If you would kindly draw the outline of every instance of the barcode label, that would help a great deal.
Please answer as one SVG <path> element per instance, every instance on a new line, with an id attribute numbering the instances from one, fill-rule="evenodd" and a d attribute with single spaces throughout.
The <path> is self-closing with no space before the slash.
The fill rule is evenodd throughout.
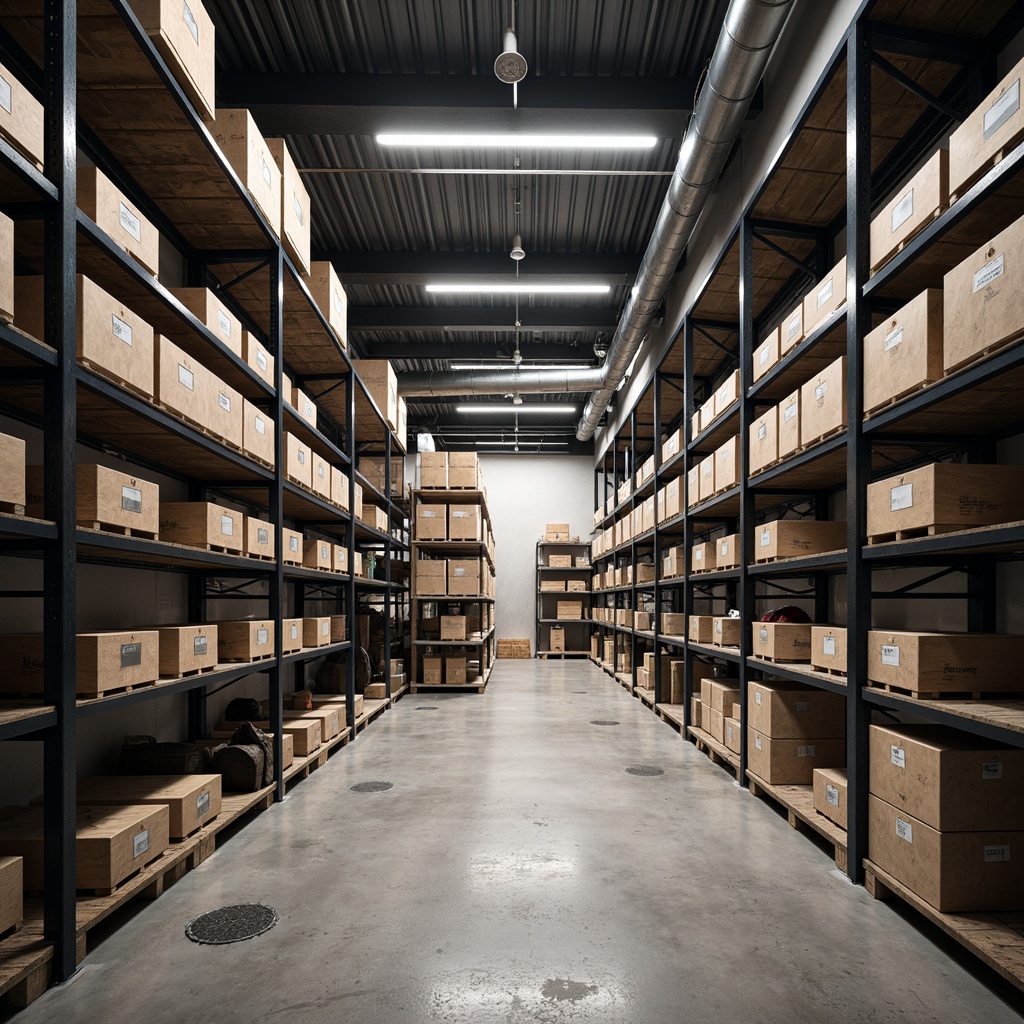
<path id="1" fill-rule="evenodd" d="M 759 351 L 758 361 L 759 365 L 764 365 L 768 360 L 770 354 L 770 350 L 768 346 L 763 346 Z"/>
<path id="2" fill-rule="evenodd" d="M 12 90 L 9 82 L 0 75 L 0 105 L 9 115 L 12 111 Z"/>
<path id="3" fill-rule="evenodd" d="M 261 528 L 257 527 L 257 544 L 262 546 L 269 544 L 269 530 L 266 528 Z"/>
<path id="4" fill-rule="evenodd" d="M 901 324 L 885 335 L 883 350 L 887 352 L 901 344 L 903 339 L 903 326 Z"/>
<path id="5" fill-rule="evenodd" d="M 771 532 L 768 528 L 762 531 L 760 538 L 760 547 L 766 547 L 771 545 Z"/>
<path id="6" fill-rule="evenodd" d="M 1002 844 L 998 845 L 988 845 L 984 847 L 983 855 L 985 863 L 1010 862 L 1011 860 L 1009 844 Z"/>
<path id="7" fill-rule="evenodd" d="M 150 836 L 148 830 L 144 830 L 133 837 L 133 859 L 136 859 L 148 851 L 150 847 Z"/>
<path id="8" fill-rule="evenodd" d="M 762 740 L 761 736 L 755 736 L 755 746 L 758 751 L 762 750 Z"/>
<path id="9" fill-rule="evenodd" d="M 257 631 L 256 638 L 257 646 L 263 646 L 267 645 L 269 638 L 269 632 L 267 628 L 258 628 Z"/>
<path id="10" fill-rule="evenodd" d="M 973 292 L 975 293 L 984 287 L 996 280 L 1003 275 L 1004 269 L 1004 257 L 1001 253 L 999 256 L 991 260 L 982 267 L 979 271 L 975 273 L 973 280 Z"/>
<path id="11" fill-rule="evenodd" d="M 912 188 L 897 204 L 893 209 L 891 217 L 891 231 L 894 232 L 912 216 L 914 211 L 914 190 Z"/>
<path id="12" fill-rule="evenodd" d="M 197 816 L 201 818 L 209 812 L 210 806 L 210 796 L 209 792 L 205 792 L 198 795 L 196 801 L 196 808 Z"/>
<path id="13" fill-rule="evenodd" d="M 260 172 L 267 186 L 271 186 L 272 182 L 272 177 L 270 167 L 266 160 L 263 152 L 261 150 L 259 157 Z"/>
<path id="14" fill-rule="evenodd" d="M 896 645 L 882 645 L 881 652 L 881 660 L 883 665 L 894 667 L 900 667 L 900 648 Z"/>
<path id="15" fill-rule="evenodd" d="M 785 409 L 783 415 L 784 421 L 788 421 L 794 419 L 798 413 L 798 403 L 793 403 Z"/>
<path id="16" fill-rule="evenodd" d="M 768 630 L 765 628 L 761 628 L 759 631 L 759 637 L 762 644 L 767 643 L 768 639 Z"/>
<path id="17" fill-rule="evenodd" d="M 142 513 L 142 493 L 140 489 L 127 486 L 122 486 L 121 493 L 121 508 L 126 511 L 137 513 Z"/>
<path id="18" fill-rule="evenodd" d="M 221 515 L 221 532 L 223 536 L 233 536 L 233 528 L 234 522 L 232 517 L 228 515 Z"/>
<path id="19" fill-rule="evenodd" d="M 222 392 L 218 392 L 218 403 L 220 407 L 229 413 L 231 412 L 231 400 L 229 396 Z"/>
<path id="20" fill-rule="evenodd" d="M 119 202 L 119 220 L 121 227 L 133 237 L 136 242 L 141 242 L 141 220 L 126 206 L 124 202 Z"/>
<path id="21" fill-rule="evenodd" d="M 758 440 L 764 440 L 767 435 L 767 427 L 765 424 L 761 424 L 758 428 L 757 435 Z"/>
<path id="22" fill-rule="evenodd" d="M 193 638 L 193 652 L 194 656 L 205 656 L 208 652 L 208 637 L 204 636 L 198 636 Z"/>
<path id="23" fill-rule="evenodd" d="M 802 316 L 803 315 L 799 314 L 792 318 L 787 326 L 787 340 L 794 338 L 800 329 Z"/>
<path id="24" fill-rule="evenodd" d="M 820 402 L 824 397 L 827 392 L 827 382 L 821 382 L 815 389 L 815 399 Z"/>
<path id="25" fill-rule="evenodd" d="M 833 297 L 833 281 L 830 277 L 818 290 L 816 294 L 817 309 L 819 309 Z"/>
<path id="26" fill-rule="evenodd" d="M 987 781 L 998 780 L 1003 778 L 1003 766 L 1002 762 L 987 762 L 982 764 L 982 780 Z"/>
<path id="27" fill-rule="evenodd" d="M 137 642 L 136 643 L 122 644 L 120 650 L 120 663 L 122 668 L 141 666 L 142 644 Z"/>
<path id="28" fill-rule="evenodd" d="M 220 332 L 226 337 L 231 338 L 232 326 L 231 319 L 223 309 L 218 309 L 218 324 Z"/>
<path id="29" fill-rule="evenodd" d="M 293 212 L 300 226 L 303 226 L 304 222 L 304 216 L 301 202 L 296 194 L 293 194 Z"/>
<path id="30" fill-rule="evenodd" d="M 199 43 L 199 31 L 197 23 L 187 0 L 183 0 L 182 16 L 187 28 L 197 44 Z"/>
<path id="31" fill-rule="evenodd" d="M 837 787 L 830 784 L 826 784 L 826 793 L 825 791 L 826 801 L 828 804 L 837 808 L 839 807 L 839 791 Z"/>
<path id="32" fill-rule="evenodd" d="M 299 551 L 299 538 L 295 536 L 289 536 L 289 547 L 290 551 L 295 552 Z"/>
<path id="33" fill-rule="evenodd" d="M 894 512 L 913 507 L 913 484 L 909 483 L 890 488 L 890 510 Z"/>
<path id="34" fill-rule="evenodd" d="M 265 435 L 265 422 L 261 416 L 256 415 L 254 419 L 254 425 L 256 432 L 262 436 Z"/>
<path id="35" fill-rule="evenodd" d="M 823 654 L 827 656 L 836 656 L 836 637 L 823 637 L 822 650 Z"/>
<path id="36" fill-rule="evenodd" d="M 728 555 L 729 551 L 729 542 L 724 540 L 720 543 L 720 553 L 723 555 Z"/>
<path id="37" fill-rule="evenodd" d="M 913 844 L 913 833 L 912 824 L 897 816 L 896 823 L 896 835 L 907 842 Z"/>
<path id="38" fill-rule="evenodd" d="M 180 384 L 190 390 L 194 390 L 194 374 L 183 365 L 179 363 L 178 368 L 178 379 Z"/>
<path id="39" fill-rule="evenodd" d="M 1020 79 L 1018 78 L 990 107 L 985 113 L 983 123 L 983 139 L 988 140 L 1020 107 Z"/>
<path id="40" fill-rule="evenodd" d="M 129 346 L 132 346 L 132 330 L 131 326 L 112 313 L 112 332 L 114 336 Z"/>
<path id="41" fill-rule="evenodd" d="M 268 370 L 268 361 L 267 357 L 262 350 L 256 350 L 256 360 L 258 368 L 264 372 Z"/>
<path id="42" fill-rule="evenodd" d="M 893 765 L 901 769 L 906 769 L 906 754 L 905 749 L 897 745 L 891 745 L 890 750 L 890 760 Z"/>

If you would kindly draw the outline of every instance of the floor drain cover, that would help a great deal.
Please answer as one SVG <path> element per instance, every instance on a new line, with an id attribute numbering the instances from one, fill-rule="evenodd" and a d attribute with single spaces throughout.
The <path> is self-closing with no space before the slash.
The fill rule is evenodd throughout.
<path id="1" fill-rule="evenodd" d="M 439 709 L 435 706 L 422 706 L 417 708 L 414 710 L 421 711 L 435 711 Z"/>
<path id="2" fill-rule="evenodd" d="M 635 765 L 627 768 L 626 773 L 636 776 L 647 777 L 654 777 L 665 775 L 665 770 L 661 767 L 646 765 Z"/>
<path id="3" fill-rule="evenodd" d="M 392 790 L 394 787 L 393 783 L 385 781 L 370 781 L 356 784 L 350 787 L 350 791 L 358 793 L 380 793 Z"/>
<path id="4" fill-rule="evenodd" d="M 571 693 L 576 694 L 586 694 L 589 692 L 587 691 L 571 691 Z"/>
<path id="5" fill-rule="evenodd" d="M 620 724 L 620 722 L 611 720 L 592 720 L 590 724 L 600 726 L 616 726 Z"/>
<path id="6" fill-rule="evenodd" d="M 222 907 L 194 918 L 185 928 L 186 937 L 199 944 L 226 944 L 251 939 L 271 929 L 279 920 L 278 914 L 273 908 L 259 904 L 242 904 Z"/>

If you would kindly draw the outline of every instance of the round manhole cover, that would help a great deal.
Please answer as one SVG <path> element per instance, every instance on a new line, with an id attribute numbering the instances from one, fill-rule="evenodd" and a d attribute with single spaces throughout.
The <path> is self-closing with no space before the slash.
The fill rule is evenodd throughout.
<path id="1" fill-rule="evenodd" d="M 625 769 L 626 773 L 636 776 L 645 777 L 654 777 L 665 775 L 665 770 L 661 767 L 646 765 L 634 765 Z"/>
<path id="2" fill-rule="evenodd" d="M 590 724 L 598 726 L 616 726 L 620 724 L 620 722 L 611 720 L 592 720 Z"/>
<path id="3" fill-rule="evenodd" d="M 271 929 L 279 920 L 278 913 L 273 908 L 259 904 L 241 904 L 222 907 L 194 918 L 186 927 L 185 934 L 191 941 L 201 944 L 226 944 L 251 939 Z"/>
<path id="4" fill-rule="evenodd" d="M 380 793 L 392 790 L 394 787 L 393 783 L 385 781 L 369 781 L 356 784 L 350 787 L 350 791 L 358 793 Z"/>

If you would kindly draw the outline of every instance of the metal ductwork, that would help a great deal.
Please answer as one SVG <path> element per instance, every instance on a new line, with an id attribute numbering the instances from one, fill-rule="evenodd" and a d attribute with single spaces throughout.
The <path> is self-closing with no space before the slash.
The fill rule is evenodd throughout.
<path id="1" fill-rule="evenodd" d="M 578 440 L 589 440 L 642 343 L 701 214 L 737 137 L 751 100 L 794 0 L 732 0 L 680 152 L 672 179 L 630 297 L 617 326 L 605 362 L 598 370 L 573 371 L 521 370 L 401 375 L 398 390 L 405 396 L 563 392 L 593 390 L 576 430 Z"/>

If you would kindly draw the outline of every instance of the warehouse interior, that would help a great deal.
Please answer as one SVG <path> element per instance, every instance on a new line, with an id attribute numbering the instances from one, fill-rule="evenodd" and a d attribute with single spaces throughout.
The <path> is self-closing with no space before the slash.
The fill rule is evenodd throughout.
<path id="1" fill-rule="evenodd" d="M 378 1021 L 767 1020 L 1017 1020 L 1024 1012 L 1024 810 L 1024 685 L 1012 667 L 1024 652 L 1024 406 L 1024 6 L 1011 0 L 608 0 L 596 5 L 526 0 L 256 0 L 0 0 L 0 1021 L 93 1020 L 100 1015 Z"/>

